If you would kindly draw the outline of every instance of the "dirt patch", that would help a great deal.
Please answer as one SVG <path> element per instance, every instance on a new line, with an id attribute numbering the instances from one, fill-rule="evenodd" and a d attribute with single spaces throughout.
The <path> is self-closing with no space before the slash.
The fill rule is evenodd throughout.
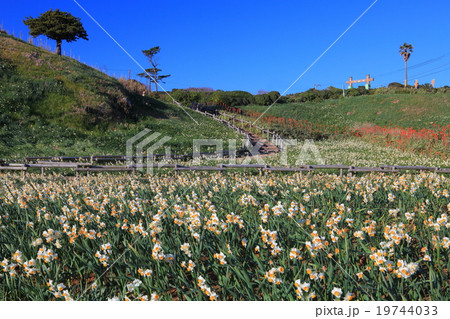
<path id="1" fill-rule="evenodd" d="M 378 115 L 382 114 L 382 111 L 377 111 L 376 114 Z"/>
<path id="2" fill-rule="evenodd" d="M 356 123 L 350 128 L 354 131 L 356 131 L 364 129 L 368 129 L 372 128 L 376 126 L 374 123 L 367 122 L 365 123 Z"/>
<path id="3" fill-rule="evenodd" d="M 354 111 L 350 111 L 352 112 L 347 112 L 346 114 L 347 116 L 351 115 L 355 113 Z"/>
<path id="4" fill-rule="evenodd" d="M 405 108 L 400 109 L 407 114 L 415 115 L 419 115 L 423 114 L 429 110 L 426 107 L 414 108 L 405 107 Z"/>
<path id="5" fill-rule="evenodd" d="M 392 101 L 392 103 L 397 104 L 401 101 L 397 99 L 396 99 Z"/>
<path id="6" fill-rule="evenodd" d="M 42 59 L 41 58 L 41 54 L 37 52 L 31 52 L 29 53 L 23 52 L 23 55 L 28 59 L 32 61 L 33 61 L 36 66 L 41 66 L 43 65 L 45 61 Z"/>

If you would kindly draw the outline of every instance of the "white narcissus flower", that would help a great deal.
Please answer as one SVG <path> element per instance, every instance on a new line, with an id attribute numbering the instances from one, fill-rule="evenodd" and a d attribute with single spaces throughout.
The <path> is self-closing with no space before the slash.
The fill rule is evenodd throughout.
<path id="1" fill-rule="evenodd" d="M 331 293 L 335 296 L 335 297 L 340 298 L 342 294 L 342 289 L 340 288 L 334 287 Z"/>
<path id="2" fill-rule="evenodd" d="M 300 284 L 300 287 L 303 291 L 308 292 L 310 288 L 310 283 L 305 283 L 307 282 Z"/>
<path id="3" fill-rule="evenodd" d="M 355 294 L 350 292 L 347 292 L 344 298 L 345 301 L 350 301 L 355 298 Z"/>

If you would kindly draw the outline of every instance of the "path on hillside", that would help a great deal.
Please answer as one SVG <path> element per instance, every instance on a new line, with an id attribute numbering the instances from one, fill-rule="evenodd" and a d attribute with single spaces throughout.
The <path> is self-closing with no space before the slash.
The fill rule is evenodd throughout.
<path id="1" fill-rule="evenodd" d="M 275 145 L 267 139 L 264 138 L 259 135 L 249 131 L 240 126 L 238 126 L 233 122 L 218 118 L 214 113 L 212 114 L 208 112 L 202 111 L 196 108 L 189 108 L 203 115 L 210 117 L 219 122 L 231 128 L 240 134 L 244 134 L 248 139 L 252 146 L 256 146 L 259 142 L 262 146 L 257 149 L 259 155 L 251 154 L 250 157 L 262 155 L 273 155 L 281 151 L 279 147 Z M 219 115 L 222 115 L 222 113 L 218 112 Z"/>
<path id="2" fill-rule="evenodd" d="M 261 146 L 258 150 L 259 154 L 262 155 L 271 155 L 280 152 L 279 148 L 266 139 L 263 138 L 256 134 L 246 131 L 250 142 L 253 146 L 259 143 L 261 144 Z M 255 156 L 254 154 L 251 155 Z"/>

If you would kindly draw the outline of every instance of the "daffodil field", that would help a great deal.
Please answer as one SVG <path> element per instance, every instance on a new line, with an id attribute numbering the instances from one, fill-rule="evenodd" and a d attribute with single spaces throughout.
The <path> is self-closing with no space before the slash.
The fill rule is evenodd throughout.
<path id="1" fill-rule="evenodd" d="M 144 178 L 110 174 L 72 178 L 55 175 L 51 176 L 0 174 L 0 299 L 5 300 L 333 300 L 449 300 L 450 201 L 449 197 L 450 181 L 448 176 L 433 173 L 407 174 L 373 174 L 340 177 L 332 174 L 273 174 L 261 175 L 242 172 L 221 174 L 212 173 L 163 174 Z"/>

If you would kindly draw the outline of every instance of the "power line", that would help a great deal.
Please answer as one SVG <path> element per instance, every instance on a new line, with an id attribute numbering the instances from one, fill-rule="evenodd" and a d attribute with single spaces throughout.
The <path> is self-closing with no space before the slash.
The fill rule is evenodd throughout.
<path id="1" fill-rule="evenodd" d="M 413 77 L 419 77 L 432 71 L 441 69 L 441 68 L 445 66 L 450 65 L 450 62 L 439 66 L 420 73 L 412 76 Z"/>
<path id="2" fill-rule="evenodd" d="M 173 104 L 174 104 L 181 108 L 186 115 L 194 122 L 198 125 L 200 124 L 182 107 L 180 103 L 173 98 L 169 92 L 164 89 L 164 87 L 157 82 L 142 66 L 120 43 L 118 43 L 116 39 L 110 35 L 106 29 L 99 23 L 94 18 L 88 11 L 75 0 L 73 0 L 81 10 L 85 12 L 88 17 L 103 31 L 116 44 L 126 55 L 150 77 L 164 92 L 167 95 L 172 99 Z"/>
<path id="3" fill-rule="evenodd" d="M 418 79 L 426 77 L 439 73 L 449 70 L 450 70 L 450 67 L 448 68 L 438 71 L 426 74 L 423 75 L 419 77 L 416 77 L 416 79 Z"/>
<path id="4" fill-rule="evenodd" d="M 440 60 L 449 55 L 450 53 L 447 53 L 445 54 L 428 60 L 409 66 L 408 69 L 409 70 L 422 67 Z M 394 74 L 399 72 L 403 72 L 404 70 L 404 68 L 400 68 L 402 69 L 399 69 L 385 73 L 377 75 L 376 76 L 377 78 L 382 77 L 383 77 Z"/>
<path id="5" fill-rule="evenodd" d="M 431 59 L 408 67 L 410 69 L 414 69 L 422 66 L 427 65 L 434 62 L 438 61 L 445 57 L 449 55 L 448 53 L 441 56 L 434 58 Z"/>
<path id="6" fill-rule="evenodd" d="M 253 125 L 274 105 L 277 101 L 289 91 L 291 87 L 295 85 L 316 63 L 342 38 L 367 12 L 379 1 L 377 0 L 376 0 L 349 26 L 325 51 L 324 51 L 294 82 L 269 106 L 266 109 L 252 124 Z"/>

